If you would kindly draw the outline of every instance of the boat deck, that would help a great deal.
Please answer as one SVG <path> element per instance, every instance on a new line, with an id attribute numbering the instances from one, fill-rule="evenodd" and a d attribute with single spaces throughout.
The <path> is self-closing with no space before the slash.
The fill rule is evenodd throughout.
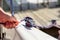
<path id="1" fill-rule="evenodd" d="M 32 17 L 37 25 L 41 25 L 42 27 L 42 25 L 46 26 L 49 22 L 51 22 L 52 19 L 56 19 L 58 24 L 60 24 L 60 18 L 58 17 L 60 14 L 58 11 L 60 10 L 60 8 L 51 9 L 45 8 L 46 9 L 41 9 L 37 10 L 33 11 L 35 10 L 22 11 L 17 13 L 15 13 L 15 18 L 16 16 L 17 20 L 20 20 L 27 16 Z M 12 40 L 13 40 L 14 34 L 16 36 L 14 40 L 18 40 L 16 39 L 20 40 L 19 36 L 17 34 L 14 29 L 7 29 L 3 28 L 6 29 L 3 31 L 6 31 L 6 35 L 7 33 L 6 37 L 11 39 Z M 12 32 L 12 33 L 11 34 L 11 32 Z"/>

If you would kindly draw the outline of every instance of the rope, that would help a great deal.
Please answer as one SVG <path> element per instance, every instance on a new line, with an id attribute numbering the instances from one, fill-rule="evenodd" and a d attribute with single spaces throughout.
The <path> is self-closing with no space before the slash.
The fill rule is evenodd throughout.
<path id="1" fill-rule="evenodd" d="M 11 13 L 13 17 L 14 15 L 14 9 L 13 2 L 14 1 L 10 0 L 11 9 Z"/>

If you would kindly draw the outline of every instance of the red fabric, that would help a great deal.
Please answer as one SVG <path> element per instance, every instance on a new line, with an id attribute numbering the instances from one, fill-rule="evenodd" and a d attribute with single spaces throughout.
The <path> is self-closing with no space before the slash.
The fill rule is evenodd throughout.
<path id="1" fill-rule="evenodd" d="M 0 23 L 3 23 L 4 27 L 9 28 L 13 28 L 17 26 L 18 25 L 18 21 L 13 17 L 5 14 L 0 10 Z"/>

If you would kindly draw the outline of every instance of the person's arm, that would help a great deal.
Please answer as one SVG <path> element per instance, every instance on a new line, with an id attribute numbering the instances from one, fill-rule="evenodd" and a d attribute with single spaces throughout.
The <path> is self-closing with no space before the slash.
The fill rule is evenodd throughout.
<path id="1" fill-rule="evenodd" d="M 0 23 L 2 23 L 3 24 L 5 28 L 13 28 L 17 26 L 19 22 L 13 17 L 6 14 L 6 12 L 4 12 L 4 11 L 1 7 L 0 9 Z"/>
<path id="2" fill-rule="evenodd" d="M 55 25 L 55 27 L 60 29 L 60 25 Z"/>
<path id="3" fill-rule="evenodd" d="M 52 25 L 54 24 L 48 24 L 44 26 L 40 26 L 40 28 L 44 29 L 48 29 L 54 26 Z"/>

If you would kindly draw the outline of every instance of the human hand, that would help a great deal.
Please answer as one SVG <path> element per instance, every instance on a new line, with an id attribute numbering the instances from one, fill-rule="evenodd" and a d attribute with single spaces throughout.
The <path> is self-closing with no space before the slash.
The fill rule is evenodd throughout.
<path id="1" fill-rule="evenodd" d="M 10 29 L 8 28 L 13 28 L 17 26 L 19 22 L 13 17 L 6 14 L 2 11 L 0 9 L 0 23 L 3 23 L 4 27 Z"/>

